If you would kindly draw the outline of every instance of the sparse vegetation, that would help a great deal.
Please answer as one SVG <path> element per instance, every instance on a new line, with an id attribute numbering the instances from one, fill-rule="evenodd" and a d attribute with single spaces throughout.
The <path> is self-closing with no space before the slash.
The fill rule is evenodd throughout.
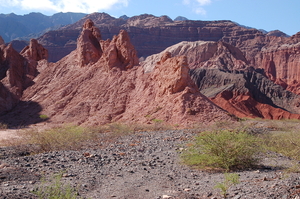
<path id="1" fill-rule="evenodd" d="M 224 173 L 224 181 L 220 183 L 217 183 L 215 187 L 216 188 L 221 190 L 221 193 L 224 198 L 227 198 L 227 192 L 230 187 L 239 183 L 239 175 L 235 173 Z"/>
<path id="2" fill-rule="evenodd" d="M 41 118 L 39 119 L 46 120 L 50 118 L 46 115 L 44 114 L 43 114 L 39 116 Z"/>
<path id="3" fill-rule="evenodd" d="M 0 123 L 0 130 L 7 129 L 8 127 L 8 125 L 4 123 Z"/>
<path id="4" fill-rule="evenodd" d="M 78 199 L 82 198 L 78 196 L 78 191 L 69 184 L 67 184 L 63 183 L 62 178 L 62 173 L 61 173 L 54 175 L 50 180 L 50 182 L 49 182 L 44 179 L 42 181 L 41 185 L 38 187 L 37 187 L 36 191 L 33 191 L 33 195 L 34 194 L 40 199 L 46 199 L 44 198 L 51 199 Z"/>
<path id="5" fill-rule="evenodd" d="M 35 153 L 44 152 L 56 150 L 63 150 L 76 149 L 80 148 L 82 143 L 91 139 L 93 139 L 95 132 L 83 127 L 70 125 L 66 125 L 66 126 L 49 129 L 39 132 L 36 130 L 29 130 L 24 132 L 23 136 L 26 143 L 24 144 L 29 144 L 37 147 Z"/>
<path id="6" fill-rule="evenodd" d="M 293 132 L 280 131 L 276 131 L 278 132 L 272 132 L 262 136 L 263 140 L 264 140 L 264 144 L 268 150 L 281 154 L 296 160 L 300 160 L 300 133 L 292 131 Z"/>
<path id="7" fill-rule="evenodd" d="M 200 168 L 205 169 L 224 169 L 227 171 L 235 169 L 242 169 L 251 167 L 256 164 L 258 160 L 256 156 L 262 150 L 259 146 L 259 139 L 251 135 L 244 131 L 230 130 L 219 130 L 211 132 L 203 132 L 198 135 L 194 144 L 188 148 L 183 155 L 183 159 L 186 164 Z"/>

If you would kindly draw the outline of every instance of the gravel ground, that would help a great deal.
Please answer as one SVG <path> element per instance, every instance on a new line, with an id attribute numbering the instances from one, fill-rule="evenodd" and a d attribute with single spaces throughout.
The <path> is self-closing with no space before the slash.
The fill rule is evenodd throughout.
<path id="1" fill-rule="evenodd" d="M 47 180 L 56 173 L 64 171 L 62 182 L 78 188 L 79 195 L 84 198 L 92 198 L 107 199 L 111 198 L 122 199 L 160 199 L 164 198 L 181 199 L 193 199 L 204 198 L 215 199 L 222 198 L 219 190 L 213 187 L 219 182 L 223 181 L 223 173 L 211 173 L 190 168 L 180 163 L 180 154 L 194 134 L 186 130 L 167 130 L 169 131 L 145 132 L 140 132 L 120 137 L 106 144 L 94 145 L 88 149 L 79 151 L 59 151 L 34 155 L 28 155 L 23 152 L 17 151 L 12 148 L 0 148 L 0 198 L 36 198 L 31 192 L 41 185 L 40 179 L 43 175 Z M 228 191 L 227 198 L 242 199 L 263 198 L 300 199 L 300 174 L 294 173 L 284 174 L 282 168 L 290 164 L 290 160 L 282 156 L 270 154 L 267 158 L 263 158 L 261 167 L 253 170 L 237 172 L 240 177 L 240 183 L 231 187 Z"/>

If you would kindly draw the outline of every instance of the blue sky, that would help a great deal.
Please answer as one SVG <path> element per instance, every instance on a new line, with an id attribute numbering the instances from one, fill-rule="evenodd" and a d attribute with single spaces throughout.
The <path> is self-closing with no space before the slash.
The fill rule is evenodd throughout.
<path id="1" fill-rule="evenodd" d="M 58 12 L 80 12 L 84 13 L 101 12 L 105 12 L 115 17 L 123 15 L 132 16 L 143 14 L 152 14 L 156 16 L 167 15 L 173 19 L 178 16 L 183 16 L 193 20 L 231 20 L 243 25 L 265 30 L 269 31 L 278 29 L 290 35 L 292 35 L 300 31 L 300 0 L 0 0 L 0 13 L 8 14 L 13 12 L 20 15 L 27 14 L 31 12 L 40 12 L 47 15 L 51 15 Z"/>

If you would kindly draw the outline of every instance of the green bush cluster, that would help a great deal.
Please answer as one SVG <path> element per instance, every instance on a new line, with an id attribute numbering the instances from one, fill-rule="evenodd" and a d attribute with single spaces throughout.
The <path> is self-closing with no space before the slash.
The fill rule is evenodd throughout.
<path id="1" fill-rule="evenodd" d="M 186 150 L 183 154 L 183 159 L 186 164 L 198 167 L 204 169 L 223 169 L 227 170 L 250 168 L 258 162 L 257 154 L 262 151 L 259 145 L 260 141 L 256 136 L 251 135 L 244 131 L 232 130 L 217 130 L 212 132 L 205 132 L 201 133 L 197 136 L 194 144 Z"/>

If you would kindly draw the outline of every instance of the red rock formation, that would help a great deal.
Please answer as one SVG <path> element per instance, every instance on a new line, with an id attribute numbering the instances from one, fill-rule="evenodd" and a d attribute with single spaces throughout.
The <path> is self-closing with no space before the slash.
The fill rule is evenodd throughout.
<path id="1" fill-rule="evenodd" d="M 2 104 L 0 108 L 0 114 L 13 108 L 19 101 L 22 96 L 24 89 L 31 85 L 31 81 L 37 74 L 36 66 L 39 60 L 47 58 L 47 50 L 37 43 L 37 40 L 31 40 L 30 45 L 23 50 L 21 55 L 16 51 L 15 51 L 10 43 L 7 47 L 3 43 L 0 47 L 0 69 L 1 73 L 0 92 L 1 93 L 0 100 Z"/>
<path id="2" fill-rule="evenodd" d="M 85 23 L 82 30 L 81 34 L 78 39 L 77 44 L 78 61 L 80 62 L 80 66 L 84 66 L 91 63 L 92 64 L 98 61 L 99 59 L 102 55 L 102 51 L 99 41 L 100 43 L 101 37 L 100 30 L 94 26 L 94 23 L 89 18 Z"/>
<path id="3" fill-rule="evenodd" d="M 167 55 L 162 58 L 152 73 L 144 73 L 143 67 L 137 66 L 137 57 L 134 49 L 125 31 L 122 31 L 110 41 L 100 41 L 103 53 L 99 61 L 93 64 L 91 62 L 88 67 L 81 67 L 75 59 L 80 51 L 78 49 L 50 67 L 45 67 L 35 79 L 35 84 L 24 91 L 23 101 L 35 101 L 43 107 L 42 114 L 47 114 L 52 122 L 56 123 L 67 122 L 65 123 L 74 122 L 78 124 L 101 124 L 118 121 L 127 122 L 150 123 L 158 119 L 174 124 L 188 125 L 197 122 L 207 122 L 225 119 L 229 120 L 231 119 L 225 111 L 216 106 L 200 93 L 197 88 L 188 75 L 188 67 L 185 57 L 171 57 Z"/>
<path id="4" fill-rule="evenodd" d="M 38 73 L 37 69 L 38 61 L 45 59 L 46 61 L 48 58 L 48 52 L 41 44 L 40 45 L 36 39 L 31 39 L 29 45 L 24 48 L 20 53 L 23 57 L 27 60 L 28 64 L 26 68 L 26 74 L 29 79 L 32 80 Z"/>
<path id="5" fill-rule="evenodd" d="M 7 45 L 9 46 L 3 48 L 4 56 L 4 57 L 8 64 L 8 68 L 6 78 L 2 81 L 9 90 L 13 93 L 20 98 L 24 89 L 25 85 L 24 86 L 25 80 L 25 68 L 24 64 L 26 64 L 26 60 L 17 52 L 13 49 L 11 45 Z"/>
<path id="6" fill-rule="evenodd" d="M 243 94 L 235 95 L 237 94 L 229 91 L 224 91 L 219 94 L 213 98 L 211 98 L 212 101 L 219 106 L 230 113 L 240 118 L 256 118 L 273 119 L 277 120 L 284 119 L 300 119 L 300 114 L 294 114 L 287 111 L 283 109 L 274 107 L 267 104 L 262 103 L 258 102 L 255 100 L 248 94 Z"/>
<path id="7" fill-rule="evenodd" d="M 139 63 L 136 50 L 135 49 L 133 45 L 131 44 L 129 36 L 127 32 L 123 30 L 121 30 L 119 34 L 116 36 L 114 36 L 111 42 L 108 39 L 106 42 L 102 42 L 103 49 L 105 49 L 103 56 L 101 61 L 106 63 L 104 64 L 108 66 L 107 70 L 109 70 L 113 67 L 117 67 L 121 69 L 122 70 L 126 70 L 131 68 Z"/>
<path id="8" fill-rule="evenodd" d="M 300 43 L 289 44 L 290 40 L 286 40 L 285 42 L 279 45 L 271 46 L 265 49 L 261 53 L 259 62 L 261 63 L 259 67 L 264 69 L 267 77 L 273 81 L 298 94 L 300 93 L 297 90 L 298 82 L 300 82 Z"/>

